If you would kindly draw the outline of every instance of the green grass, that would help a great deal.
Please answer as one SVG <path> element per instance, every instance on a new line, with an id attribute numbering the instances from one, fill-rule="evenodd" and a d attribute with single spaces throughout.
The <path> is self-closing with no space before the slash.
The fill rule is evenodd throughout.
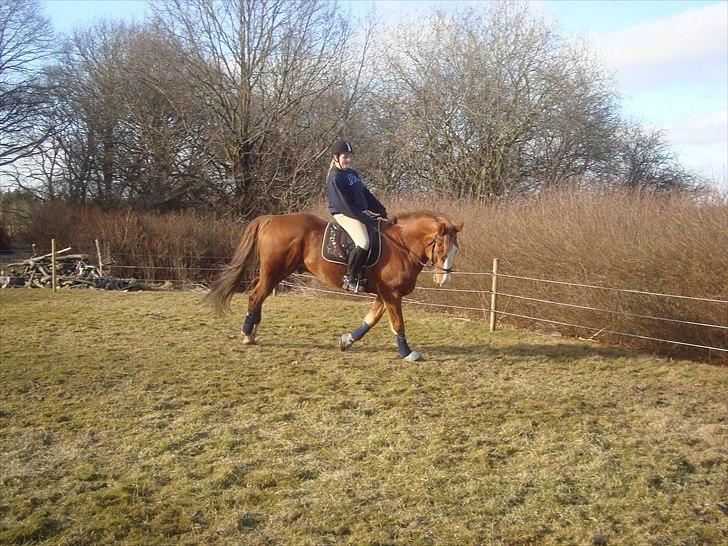
<path id="1" fill-rule="evenodd" d="M 728 369 L 687 361 L 671 361 L 588 344 L 506 331 L 490 334 L 485 324 L 407 309 L 409 340 L 427 359 L 412 365 L 397 358 L 393 337 L 384 321 L 346 354 L 336 349 L 335 338 L 359 324 L 367 308 L 363 304 L 286 295 L 266 301 L 257 347 L 242 346 L 238 334 L 244 308 L 243 295 L 233 301 L 236 317 L 213 318 L 195 293 L 130 293 L 10 290 L 0 292 L 0 543 L 98 543 L 457 544 L 475 543 L 666 544 L 720 544 L 728 540 L 726 405 Z"/>

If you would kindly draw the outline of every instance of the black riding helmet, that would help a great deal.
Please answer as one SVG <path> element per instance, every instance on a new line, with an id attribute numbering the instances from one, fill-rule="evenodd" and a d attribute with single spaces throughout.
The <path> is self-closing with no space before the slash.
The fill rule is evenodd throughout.
<path id="1" fill-rule="evenodd" d="M 336 156 L 340 154 L 349 153 L 353 153 L 353 149 L 350 143 L 345 140 L 340 139 L 335 141 L 332 145 L 331 150 L 331 155 Z"/>

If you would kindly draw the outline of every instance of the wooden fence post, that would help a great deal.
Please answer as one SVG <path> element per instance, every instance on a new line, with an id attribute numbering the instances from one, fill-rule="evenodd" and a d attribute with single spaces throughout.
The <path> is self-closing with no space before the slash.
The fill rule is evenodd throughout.
<path id="1" fill-rule="evenodd" d="M 492 281 L 491 295 L 490 318 L 490 331 L 493 332 L 495 331 L 496 319 L 496 306 L 497 284 L 498 258 L 493 258 Z"/>
<path id="2" fill-rule="evenodd" d="M 52 254 L 51 259 L 52 265 L 51 263 L 52 271 L 52 288 L 53 292 L 56 292 L 56 244 L 55 239 L 52 239 L 51 244 L 51 252 Z"/>
<path id="3" fill-rule="evenodd" d="M 103 267 L 100 248 L 99 241 L 98 239 L 95 239 L 96 248 L 97 250 L 98 264 L 98 268 L 99 276 L 103 276 Z"/>

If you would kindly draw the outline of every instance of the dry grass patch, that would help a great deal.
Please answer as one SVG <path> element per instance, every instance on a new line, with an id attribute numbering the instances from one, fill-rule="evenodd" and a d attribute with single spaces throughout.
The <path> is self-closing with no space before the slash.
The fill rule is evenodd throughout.
<path id="1" fill-rule="evenodd" d="M 186 543 L 407 544 L 477 543 L 718 544 L 728 539 L 726 487 L 726 369 L 687 361 L 670 361 L 510 331 L 489 334 L 482 324 L 409 310 L 409 337 L 428 359 L 420 365 L 406 364 L 397 358 L 391 332 L 382 324 L 346 354 L 335 349 L 335 337 L 358 324 L 366 309 L 362 304 L 288 296 L 270 299 L 265 306 L 259 346 L 242 347 L 237 334 L 241 317 L 212 318 L 197 294 L 16 291 L 0 293 L 0 377 L 4 395 L 0 403 L 0 543 L 48 542 L 86 544 L 122 541 L 150 544 Z M 244 300 L 239 296 L 233 306 L 241 313 Z"/>

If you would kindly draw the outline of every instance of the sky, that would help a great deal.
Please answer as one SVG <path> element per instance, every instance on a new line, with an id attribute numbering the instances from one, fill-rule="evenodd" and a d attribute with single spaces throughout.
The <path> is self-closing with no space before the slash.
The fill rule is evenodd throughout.
<path id="1" fill-rule="evenodd" d="M 711 178 L 722 188 L 728 188 L 728 1 L 672 0 L 534 0 L 529 2 L 531 9 L 557 24 L 562 34 L 587 38 L 602 58 L 604 67 L 614 75 L 621 101 L 624 116 L 662 130 L 682 164 Z M 46 12 L 58 32 L 68 32 L 75 26 L 88 24 L 100 17 L 143 19 L 146 8 L 144 0 L 45 0 Z M 465 7 L 485 7 L 488 3 L 471 0 L 451 0 L 447 2 L 420 0 L 341 0 L 341 6 L 356 16 L 363 17 L 372 10 L 385 24 L 394 25 L 425 15 L 437 8 L 452 11 Z"/>

